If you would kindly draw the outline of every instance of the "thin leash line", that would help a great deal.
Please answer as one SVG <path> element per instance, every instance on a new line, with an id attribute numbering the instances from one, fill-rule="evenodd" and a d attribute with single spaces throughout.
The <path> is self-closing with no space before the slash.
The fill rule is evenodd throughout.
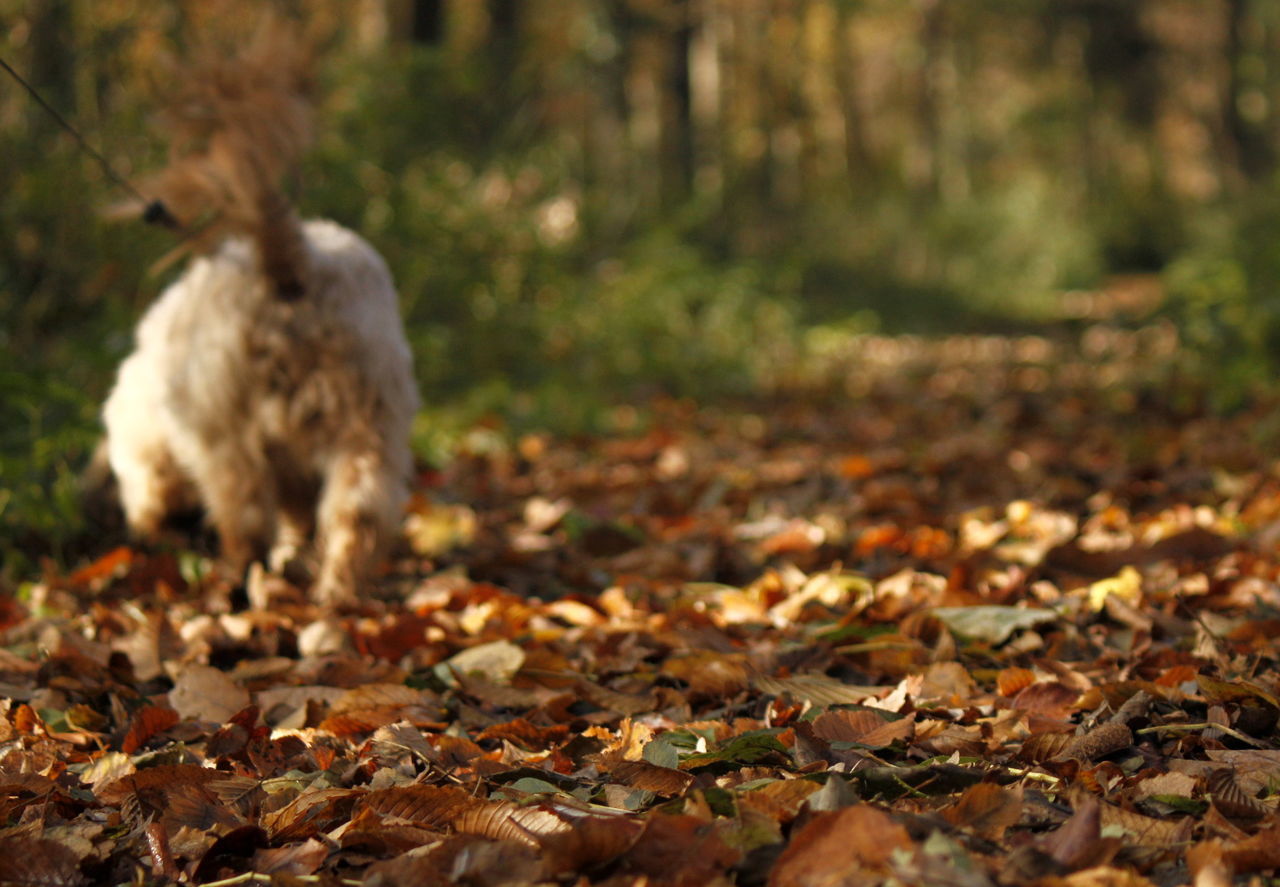
<path id="1" fill-rule="evenodd" d="M 24 79 L 24 78 L 0 56 L 0 64 L 59 125 L 74 138 L 80 148 L 97 161 L 106 176 L 118 186 L 126 190 L 144 204 L 148 202 L 142 194 L 128 181 L 116 173 L 104 156 L 89 144 L 85 138 L 69 123 L 61 113 L 46 101 L 33 86 Z"/>
<path id="2" fill-rule="evenodd" d="M 135 186 L 122 176 L 116 173 L 108 160 L 90 144 L 62 114 L 42 97 L 38 91 L 13 68 L 4 58 L 0 56 L 0 66 L 23 87 L 34 101 L 73 138 L 81 149 L 98 163 L 104 174 L 110 181 L 130 194 L 145 207 L 143 214 L 144 220 L 160 224 L 179 231 L 181 226 L 160 200 L 148 200 Z"/>

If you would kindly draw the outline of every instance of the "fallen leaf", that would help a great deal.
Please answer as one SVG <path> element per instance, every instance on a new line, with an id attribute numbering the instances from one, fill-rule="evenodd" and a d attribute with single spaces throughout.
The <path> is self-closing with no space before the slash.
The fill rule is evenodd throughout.
<path id="1" fill-rule="evenodd" d="M 768 887 L 823 887 L 841 885 L 875 884 L 882 882 L 890 860 L 894 851 L 910 849 L 912 843 L 905 829 L 879 810 L 865 803 L 832 812 L 818 813 L 793 837 L 769 874 Z"/>
<path id="2" fill-rule="evenodd" d="M 932 613 L 958 635 L 997 646 L 1004 643 L 1018 631 L 1032 628 L 1057 620 L 1057 614 L 1049 610 L 1004 606 L 982 605 L 967 607 L 934 607 Z"/>
<path id="3" fill-rule="evenodd" d="M 436 670 L 447 682 L 455 681 L 454 674 L 465 675 L 476 675 L 497 683 L 507 683 L 523 664 L 525 657 L 524 650 L 509 641 L 500 640 L 467 648 L 447 660 Z"/>
<path id="4" fill-rule="evenodd" d="M 168 693 L 169 703 L 181 718 L 222 724 L 250 704 L 250 697 L 247 691 L 218 669 L 200 665 L 189 665 L 179 669 L 175 676 L 173 689 Z"/>
<path id="5" fill-rule="evenodd" d="M 1141 600 L 1141 592 L 1142 576 L 1132 565 L 1125 565 L 1116 576 L 1094 582 L 1088 587 L 1088 603 L 1091 610 L 1098 612 L 1102 610 L 1108 597 L 1118 597 L 1126 604 L 1137 605 Z"/>
<path id="6" fill-rule="evenodd" d="M 992 840 L 1000 840 L 1006 830 L 1019 820 L 1022 809 L 1022 792 L 1020 787 L 1007 789 L 993 783 L 980 783 L 965 790 L 957 802 L 944 810 L 942 815 L 953 824 L 968 829 L 982 837 Z"/>

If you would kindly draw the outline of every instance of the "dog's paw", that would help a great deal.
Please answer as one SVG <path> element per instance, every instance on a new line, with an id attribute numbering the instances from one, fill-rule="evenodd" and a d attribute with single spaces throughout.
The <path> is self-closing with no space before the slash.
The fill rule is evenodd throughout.
<path id="1" fill-rule="evenodd" d="M 353 583 L 346 581 L 342 581 L 331 576 L 321 576 L 314 585 L 311 594 L 312 600 L 317 604 L 324 607 L 337 607 L 353 603 L 357 598 Z"/>

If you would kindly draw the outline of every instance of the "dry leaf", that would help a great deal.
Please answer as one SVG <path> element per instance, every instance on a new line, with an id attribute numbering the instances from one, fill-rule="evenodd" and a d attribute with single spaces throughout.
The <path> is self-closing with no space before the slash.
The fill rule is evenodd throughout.
<path id="1" fill-rule="evenodd" d="M 227 722 L 238 712 L 249 706 L 251 700 L 247 691 L 219 670 L 208 666 L 189 665 L 179 669 L 176 673 L 174 686 L 168 695 L 170 705 L 184 720 L 190 719 L 218 724 Z"/>
<path id="2" fill-rule="evenodd" d="M 668 797 L 681 794 L 696 780 L 691 774 L 680 770 L 655 765 L 642 760 L 640 761 L 623 761 L 613 766 L 609 772 L 611 779 L 634 788 L 653 792 Z"/>
<path id="3" fill-rule="evenodd" d="M 310 875 L 314 874 L 329 855 L 329 848 L 322 841 L 312 838 L 303 842 L 283 847 L 261 849 L 254 853 L 251 870 L 265 874 Z"/>
<path id="4" fill-rule="evenodd" d="M 130 755 L 148 742 L 151 738 L 176 725 L 180 721 L 179 713 L 172 708 L 156 706 L 146 706 L 135 713 L 128 731 L 121 742 L 121 751 L 126 755 Z"/>
<path id="5" fill-rule="evenodd" d="M 965 828 L 982 837 L 997 841 L 1001 839 L 1006 829 L 1018 822 L 1022 809 L 1022 787 L 1007 789 L 993 783 L 980 783 L 965 790 L 957 802 L 943 811 L 943 816 L 954 825 Z"/>
<path id="6" fill-rule="evenodd" d="M 56 841 L 17 834 L 0 835 L 0 887 L 75 887 L 89 883 L 80 870 L 80 858 L 76 853 Z"/>
<path id="7" fill-rule="evenodd" d="M 839 811 L 816 814 L 792 839 L 769 874 L 768 887 L 812 887 L 818 885 L 869 884 L 880 883 L 894 851 L 910 849 L 912 843 L 905 829 L 879 810 L 866 804 L 859 804 Z"/>

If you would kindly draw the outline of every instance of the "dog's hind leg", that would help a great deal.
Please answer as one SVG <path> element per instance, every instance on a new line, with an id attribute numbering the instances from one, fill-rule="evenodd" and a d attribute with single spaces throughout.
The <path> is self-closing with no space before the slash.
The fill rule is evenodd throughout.
<path id="1" fill-rule="evenodd" d="M 314 527 L 319 489 L 319 482 L 299 473 L 287 455 L 277 454 L 272 455 L 273 470 L 276 476 L 277 500 L 277 526 L 269 557 L 269 566 L 272 571 L 284 574 L 297 581 L 297 577 L 306 575 L 307 567 L 303 555 Z"/>
<path id="2" fill-rule="evenodd" d="M 318 511 L 318 527 L 322 566 L 312 595 L 318 603 L 331 604 L 352 600 L 394 531 L 407 493 L 401 473 L 376 451 L 361 451 L 336 455 L 327 474 Z"/>

